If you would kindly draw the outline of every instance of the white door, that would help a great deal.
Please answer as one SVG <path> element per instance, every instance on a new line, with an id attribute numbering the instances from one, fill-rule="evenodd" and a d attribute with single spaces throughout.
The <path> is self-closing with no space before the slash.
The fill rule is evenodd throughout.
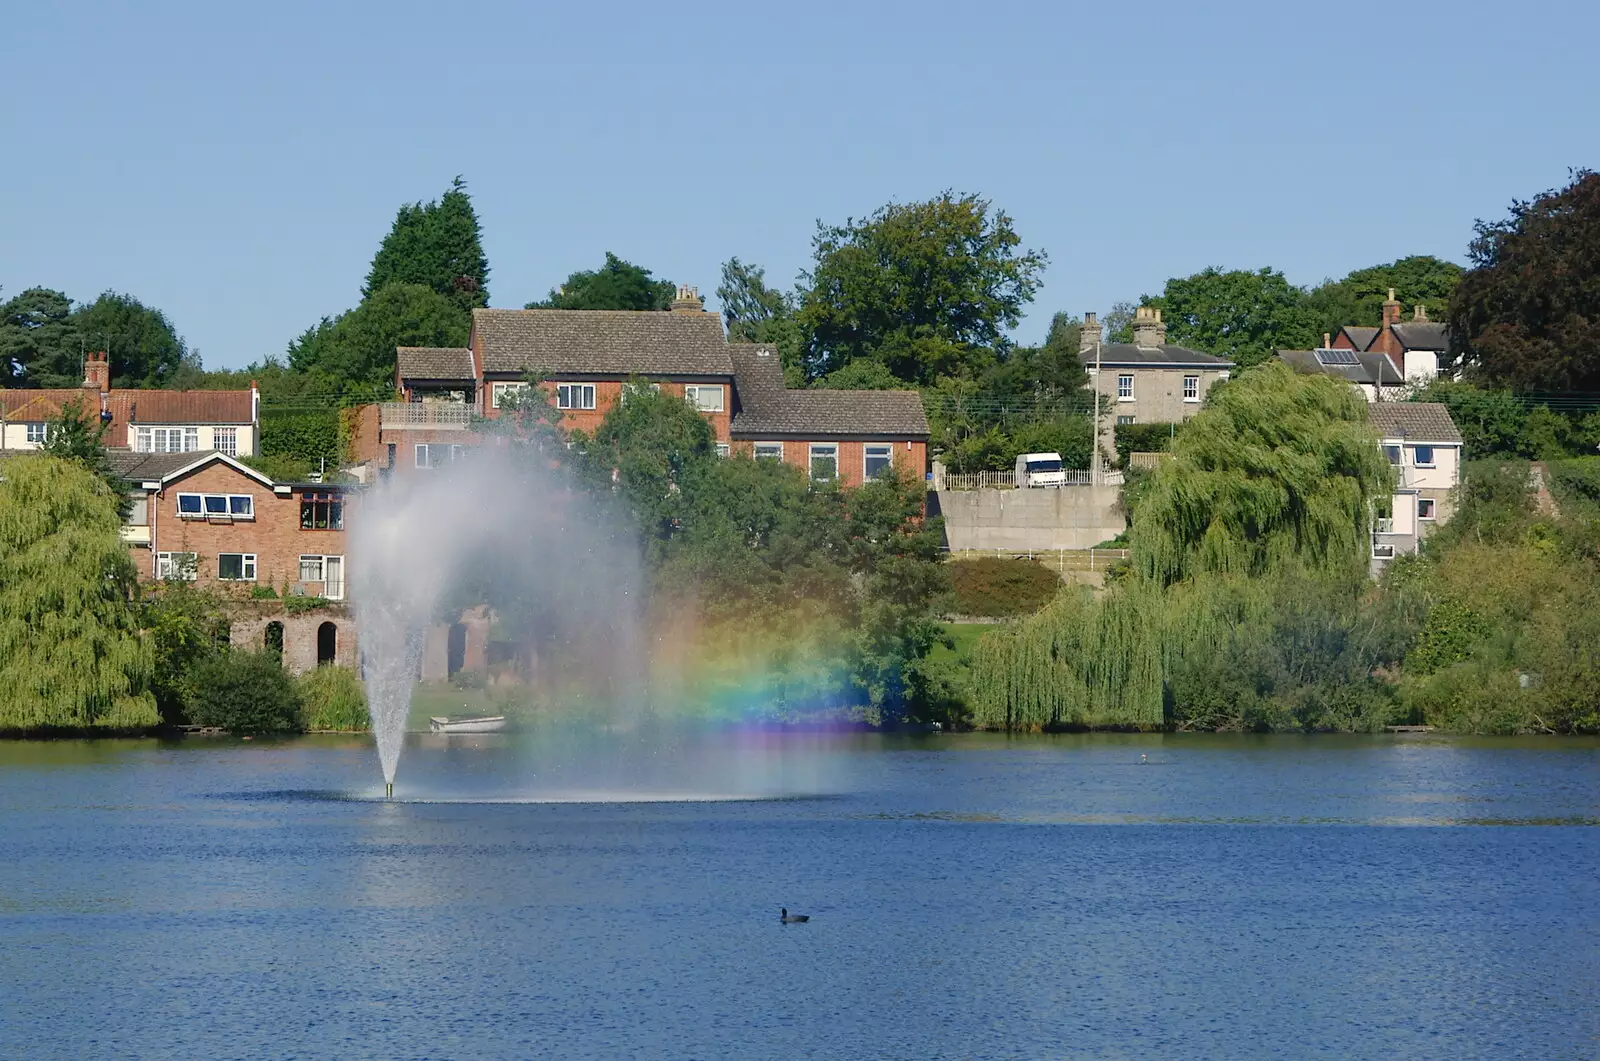
<path id="1" fill-rule="evenodd" d="M 343 556 L 328 556 L 325 560 L 325 595 L 328 600 L 343 600 L 345 593 L 343 570 Z"/>

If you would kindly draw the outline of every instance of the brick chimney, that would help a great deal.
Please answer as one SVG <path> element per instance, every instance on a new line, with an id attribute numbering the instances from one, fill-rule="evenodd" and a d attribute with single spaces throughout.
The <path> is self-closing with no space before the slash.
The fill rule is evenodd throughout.
<path id="1" fill-rule="evenodd" d="M 1385 327 L 1400 323 L 1401 307 L 1400 302 L 1396 300 L 1394 287 L 1388 290 L 1388 298 L 1382 305 L 1382 320 Z"/>
<path id="2" fill-rule="evenodd" d="M 1080 358 L 1084 355 L 1092 354 L 1094 350 L 1102 341 L 1102 327 L 1094 312 L 1086 312 L 1080 331 Z"/>
<path id="3" fill-rule="evenodd" d="M 1141 306 L 1136 308 L 1132 326 L 1136 345 L 1141 348 L 1152 349 L 1166 345 L 1166 325 L 1162 322 L 1160 309 L 1148 306 Z"/>
<path id="4" fill-rule="evenodd" d="M 89 352 L 86 356 L 84 378 L 81 385 L 84 390 L 99 394 L 106 394 L 110 389 L 110 380 L 108 356 L 106 352 Z"/>
<path id="5" fill-rule="evenodd" d="M 700 313 L 705 312 L 703 302 L 698 295 L 696 286 L 678 285 L 677 295 L 670 306 L 671 312 L 678 313 Z"/>

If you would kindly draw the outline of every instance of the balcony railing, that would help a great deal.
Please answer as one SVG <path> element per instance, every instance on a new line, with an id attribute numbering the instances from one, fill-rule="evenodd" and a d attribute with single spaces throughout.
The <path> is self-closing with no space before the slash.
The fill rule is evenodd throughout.
<path id="1" fill-rule="evenodd" d="M 962 491 L 986 489 L 1016 489 L 1015 471 L 982 471 L 970 473 L 944 473 L 935 477 L 935 489 Z M 1064 473 L 1064 487 L 1092 486 L 1092 472 L 1087 469 L 1067 469 Z M 1121 486 L 1124 481 L 1124 472 L 1116 469 L 1104 469 L 1099 484 L 1107 486 Z"/>
<path id="2" fill-rule="evenodd" d="M 466 429 L 470 427 L 474 416 L 474 407 L 465 404 L 426 402 L 411 403 L 384 403 L 380 405 L 380 429 Z"/>

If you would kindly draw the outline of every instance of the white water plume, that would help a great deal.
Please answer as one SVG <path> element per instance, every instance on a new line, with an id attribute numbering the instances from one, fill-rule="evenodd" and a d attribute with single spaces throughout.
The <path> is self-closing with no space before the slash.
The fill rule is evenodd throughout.
<path id="1" fill-rule="evenodd" d="M 510 646 L 524 689 L 556 690 L 617 712 L 639 710 L 645 666 L 639 635 L 640 575 L 636 544 L 621 517 L 602 513 L 593 500 L 550 469 L 547 458 L 529 446 L 491 444 L 443 467 L 400 475 L 365 492 L 351 518 L 351 581 L 369 709 L 385 781 L 392 785 L 404 743 L 412 695 L 420 675 L 430 628 L 455 622 L 465 609 L 487 606 L 500 644 Z"/>

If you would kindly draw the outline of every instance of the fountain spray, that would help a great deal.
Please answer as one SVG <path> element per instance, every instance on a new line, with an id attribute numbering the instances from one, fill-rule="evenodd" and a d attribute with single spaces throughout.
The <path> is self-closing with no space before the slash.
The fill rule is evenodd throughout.
<path id="1" fill-rule="evenodd" d="M 385 800 L 392 800 L 393 794 L 393 781 L 386 781 Z"/>

